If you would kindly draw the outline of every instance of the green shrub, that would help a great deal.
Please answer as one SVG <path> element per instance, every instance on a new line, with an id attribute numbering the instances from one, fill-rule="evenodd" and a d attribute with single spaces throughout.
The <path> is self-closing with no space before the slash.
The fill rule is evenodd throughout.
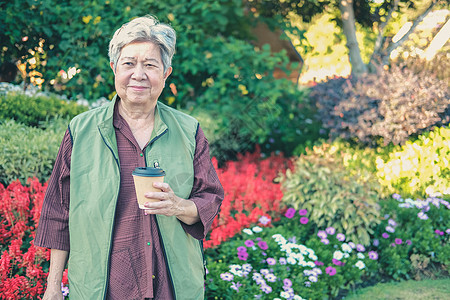
<path id="1" fill-rule="evenodd" d="M 41 122 L 58 116 L 65 118 L 71 118 L 89 109 L 87 107 L 79 105 L 74 102 L 68 102 L 55 96 L 28 96 L 23 93 L 8 93 L 0 96 L 0 120 L 13 119 L 20 123 L 31 126 L 39 126 Z"/>
<path id="2" fill-rule="evenodd" d="M 387 158 L 377 158 L 377 175 L 381 184 L 392 193 L 397 192 L 414 197 L 424 197 L 439 192 L 450 196 L 450 185 L 449 181 L 450 175 L 450 127 L 439 127 L 434 130 L 418 137 L 416 141 L 407 142 L 404 146 L 396 146 Z"/>
<path id="3" fill-rule="evenodd" d="M 29 177 L 36 177 L 42 182 L 47 181 L 51 174 L 53 166 L 58 150 L 61 141 L 68 124 L 68 120 L 60 118 L 49 122 L 45 122 L 43 125 L 46 129 L 31 127 L 18 123 L 13 120 L 4 121 L 0 123 L 0 154 L 0 183 L 6 186 L 14 180 L 19 179 L 24 185 Z"/>
<path id="4" fill-rule="evenodd" d="M 363 75 L 357 80 L 340 78 L 331 80 L 327 82 L 318 84 L 311 93 L 318 103 L 324 127 L 330 130 L 330 138 L 340 137 L 346 139 L 356 139 L 368 145 L 376 145 L 381 137 L 384 144 L 402 144 L 410 138 L 428 130 L 434 126 L 444 125 L 450 123 L 450 94 L 447 84 L 431 74 L 424 73 L 420 75 L 405 67 L 394 66 L 389 70 L 380 70 L 376 73 Z"/>
<path id="5" fill-rule="evenodd" d="M 450 206 L 449 202 L 441 198 L 432 197 L 424 199 L 413 200 L 409 198 L 404 199 L 398 194 L 394 194 L 392 198 L 380 202 L 383 219 L 375 231 L 374 247 L 380 250 L 379 268 L 382 276 L 387 276 L 397 280 L 408 279 L 413 276 L 417 279 L 428 273 L 435 274 L 449 272 L 450 260 L 448 255 L 449 251 L 450 231 L 448 224 L 450 217 Z"/>
<path id="6" fill-rule="evenodd" d="M 349 236 L 353 241 L 365 244 L 369 243 L 369 236 L 373 231 L 373 227 L 379 223 L 379 214 L 378 203 L 380 199 L 378 193 L 378 185 L 373 176 L 363 170 L 358 174 L 354 172 L 347 170 L 342 162 L 342 157 L 324 152 L 322 148 L 316 147 L 314 151 L 308 151 L 307 155 L 302 155 L 295 161 L 295 171 L 287 170 L 286 175 L 280 178 L 284 195 L 283 204 L 297 208 L 304 208 L 311 212 L 310 219 L 320 227 L 333 227 Z"/>

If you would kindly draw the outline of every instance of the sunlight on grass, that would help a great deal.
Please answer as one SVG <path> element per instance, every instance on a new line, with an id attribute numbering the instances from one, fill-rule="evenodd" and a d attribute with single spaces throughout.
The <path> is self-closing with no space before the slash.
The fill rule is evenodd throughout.
<path id="1" fill-rule="evenodd" d="M 450 278 L 445 279 L 416 281 L 412 280 L 404 282 L 385 283 L 359 290 L 345 298 L 347 300 L 361 300 L 368 299 L 372 300 L 391 299 L 433 299 L 437 300 L 450 298 Z"/>

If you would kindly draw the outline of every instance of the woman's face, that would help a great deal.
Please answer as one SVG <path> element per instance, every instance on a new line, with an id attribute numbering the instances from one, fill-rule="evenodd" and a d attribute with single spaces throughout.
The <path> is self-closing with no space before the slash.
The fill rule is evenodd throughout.
<path id="1" fill-rule="evenodd" d="M 165 75 L 159 47 L 153 43 L 149 42 L 137 42 L 126 45 L 122 50 L 116 66 L 112 63 L 110 63 L 115 75 L 115 86 L 117 93 L 121 100 L 131 105 L 136 105 L 155 106 L 158 99 L 165 85 L 165 81 L 172 71 L 171 67 L 168 68 Z"/>

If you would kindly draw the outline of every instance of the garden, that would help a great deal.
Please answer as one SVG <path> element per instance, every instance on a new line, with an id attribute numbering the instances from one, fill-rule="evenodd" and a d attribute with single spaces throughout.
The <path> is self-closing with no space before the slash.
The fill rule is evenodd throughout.
<path id="1" fill-rule="evenodd" d="M 47 185 L 61 141 L 70 119 L 111 99 L 114 81 L 104 51 L 115 26 L 147 10 L 156 11 L 161 21 L 171 23 L 178 33 L 178 48 L 173 61 L 174 71 L 160 100 L 198 119 L 209 141 L 213 164 L 225 191 L 225 198 L 204 244 L 206 266 L 205 299 L 407 299 L 413 297 L 428 299 L 447 299 L 450 293 L 450 93 L 448 44 L 430 60 L 415 56 L 402 56 L 382 66 L 366 65 L 372 71 L 299 84 L 274 76 L 273 69 L 280 69 L 287 74 L 295 67 L 284 52 L 274 53 L 266 46 L 260 48 L 253 45 L 250 28 L 262 20 L 299 38 L 295 45 L 307 62 L 317 58 L 309 34 L 322 30 L 316 23 L 331 15 L 312 2 L 295 12 L 305 14 L 301 24 L 294 25 L 292 1 L 248 1 L 232 0 L 198 1 L 131 1 L 124 3 L 109 1 L 89 1 L 76 7 L 50 0 L 30 4 L 14 0 L 6 4 L 0 15 L 7 25 L 0 35 L 5 44 L 1 51 L 1 63 L 14 56 L 20 72 L 11 83 L 0 83 L 0 299 L 41 299 L 45 290 L 50 256 L 49 250 L 35 246 L 33 242 Z M 377 42 L 366 20 L 356 20 L 363 60 L 369 62 L 368 49 Z M 407 14 L 405 6 L 393 7 L 399 11 L 383 34 L 393 35 Z M 66 300 L 71 298 L 66 269 L 61 288 Z M 29 26 L 13 17 L 20 4 Z M 340 44 L 344 36 L 341 32 L 328 41 L 329 47 Z M 412 42 L 406 41 L 402 50 L 411 52 Z M 402 297 L 404 289 L 414 292 Z M 400 1 L 384 1 L 393 5 Z"/>

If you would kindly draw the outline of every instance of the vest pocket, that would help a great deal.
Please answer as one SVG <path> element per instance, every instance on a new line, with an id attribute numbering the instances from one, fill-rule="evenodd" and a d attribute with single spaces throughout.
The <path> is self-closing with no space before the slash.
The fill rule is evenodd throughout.
<path id="1" fill-rule="evenodd" d="M 110 281 L 109 282 L 108 295 L 107 299 L 142 299 L 142 294 L 139 288 L 136 274 L 131 262 L 130 257 L 129 249 L 126 249 L 115 252 L 111 255 L 109 274 Z"/>

